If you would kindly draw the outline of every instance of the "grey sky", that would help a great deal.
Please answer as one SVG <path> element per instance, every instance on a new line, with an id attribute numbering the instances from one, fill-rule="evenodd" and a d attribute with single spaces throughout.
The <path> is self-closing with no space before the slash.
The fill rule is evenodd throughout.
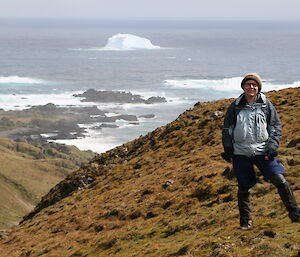
<path id="1" fill-rule="evenodd" d="M 95 19 L 119 19 L 128 18 L 132 19 L 139 18 L 148 18 L 171 19 L 175 18 L 194 19 L 267 19 L 282 20 L 299 19 L 300 0 L 1 0 L 0 5 L 0 18 L 10 18 L 14 17 L 21 18 L 40 18 Z"/>

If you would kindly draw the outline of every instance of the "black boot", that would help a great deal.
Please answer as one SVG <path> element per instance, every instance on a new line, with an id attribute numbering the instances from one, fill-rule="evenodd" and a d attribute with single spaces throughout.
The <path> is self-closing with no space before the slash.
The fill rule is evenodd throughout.
<path id="1" fill-rule="evenodd" d="M 290 219 L 294 222 L 300 222 L 300 211 L 298 207 L 294 196 L 291 190 L 288 182 L 287 182 L 282 174 L 277 174 L 270 179 L 271 183 L 276 186 L 281 199 L 287 210 L 289 214 Z"/>
<path id="2" fill-rule="evenodd" d="M 238 192 L 238 204 L 240 216 L 240 229 L 247 229 L 251 228 L 252 224 L 251 213 L 250 194 L 250 190 L 249 188 L 239 187 Z"/>
<path id="3" fill-rule="evenodd" d="M 293 223 L 294 222 L 300 222 L 300 211 L 298 207 L 294 196 L 291 190 L 288 182 L 286 182 L 277 186 L 278 192 L 280 196 L 280 197 L 289 213 L 289 216 Z"/>

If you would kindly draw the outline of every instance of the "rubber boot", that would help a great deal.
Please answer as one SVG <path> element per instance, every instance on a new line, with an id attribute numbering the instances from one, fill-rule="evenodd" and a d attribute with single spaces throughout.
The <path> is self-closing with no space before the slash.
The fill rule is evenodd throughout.
<path id="1" fill-rule="evenodd" d="M 239 187 L 238 192 L 238 204 L 240 216 L 240 228 L 243 229 L 247 229 L 251 228 L 252 224 L 251 213 L 250 192 L 250 190 L 249 188 Z"/>
<path id="2" fill-rule="evenodd" d="M 281 199 L 287 210 L 289 214 L 290 219 L 294 222 L 300 222 L 300 211 L 298 207 L 294 196 L 290 188 L 289 184 L 285 179 L 285 177 L 281 174 L 277 174 L 272 177 L 271 176 L 270 182 L 274 185 L 275 185 L 277 189 Z"/>
<path id="3" fill-rule="evenodd" d="M 286 182 L 281 184 L 277 186 L 278 192 L 282 201 L 284 204 L 289 214 L 289 216 L 293 223 L 294 222 L 300 222 L 300 211 L 298 207 L 294 196 L 291 190 L 288 182 L 286 180 Z"/>

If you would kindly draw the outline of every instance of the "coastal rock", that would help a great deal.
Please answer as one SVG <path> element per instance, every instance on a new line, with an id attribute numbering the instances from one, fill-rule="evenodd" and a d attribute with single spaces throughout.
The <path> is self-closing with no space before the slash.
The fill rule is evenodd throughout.
<path id="1" fill-rule="evenodd" d="M 127 114 L 123 115 L 114 116 L 116 119 L 117 120 L 133 121 L 138 121 L 137 117 L 134 115 L 125 115 Z"/>
<path id="2" fill-rule="evenodd" d="M 118 115 L 110 117 L 106 116 L 95 117 L 93 120 L 95 122 L 103 122 L 107 123 L 116 122 L 117 120 L 134 121 L 138 121 L 137 117 L 135 115 L 121 114 L 123 115 Z"/>
<path id="3" fill-rule="evenodd" d="M 99 126 L 92 127 L 94 128 L 92 129 L 96 129 L 109 128 L 118 128 L 118 126 L 114 124 L 106 124 L 104 123 Z"/>
<path id="4" fill-rule="evenodd" d="M 147 115 L 143 115 L 137 116 L 140 118 L 155 118 L 155 115 L 153 114 L 145 114 Z"/>
<path id="5" fill-rule="evenodd" d="M 166 99 L 163 97 L 151 97 L 147 100 L 143 99 L 140 95 L 133 94 L 129 92 L 121 91 L 97 91 L 94 89 L 88 89 L 88 90 L 81 94 L 75 94 L 72 96 L 77 97 L 85 98 L 80 100 L 83 102 L 91 102 L 112 103 L 142 103 L 149 104 L 166 102 Z"/>
<path id="6" fill-rule="evenodd" d="M 45 105 L 41 105 L 33 106 L 27 110 L 25 111 L 30 112 L 54 112 L 58 111 L 58 109 L 55 104 L 51 103 L 49 103 Z"/>
<path id="7" fill-rule="evenodd" d="M 104 116 L 107 111 L 100 110 L 97 106 L 93 106 L 89 107 L 79 107 L 81 108 L 75 107 L 65 108 L 67 113 L 81 114 L 85 114 L 90 116 L 99 115 Z"/>
<path id="8" fill-rule="evenodd" d="M 157 97 L 151 97 L 146 100 L 145 103 L 148 104 L 160 103 L 167 102 L 165 98 L 163 97 L 155 96 Z"/>
<path id="9" fill-rule="evenodd" d="M 85 137 L 85 128 L 77 124 L 91 124 L 100 122 L 104 123 L 99 126 L 94 125 L 93 129 L 112 128 L 117 128 L 118 124 L 112 124 L 118 120 L 122 120 L 130 122 L 135 122 L 131 124 L 137 125 L 138 117 L 131 114 L 121 114 L 113 116 L 105 116 L 108 111 L 100 110 L 97 106 L 83 107 L 76 107 L 72 106 L 64 107 L 60 107 L 49 102 L 48 104 L 44 105 L 33 106 L 29 109 L 18 111 L 2 111 L 0 119 L 0 126 L 2 129 L 0 136 L 4 137 L 8 137 L 14 140 L 18 139 L 25 142 L 43 142 L 48 140 L 69 139 L 75 139 L 81 137 Z M 17 120 L 21 117 L 26 121 L 26 123 L 22 123 Z"/>

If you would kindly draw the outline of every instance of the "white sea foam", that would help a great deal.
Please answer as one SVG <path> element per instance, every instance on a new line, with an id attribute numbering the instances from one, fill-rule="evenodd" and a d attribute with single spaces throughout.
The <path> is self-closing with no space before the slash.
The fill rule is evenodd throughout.
<path id="1" fill-rule="evenodd" d="M 95 135 L 91 136 L 87 136 L 89 137 L 75 139 L 69 140 L 56 140 L 52 142 L 55 142 L 70 145 L 74 145 L 80 149 L 81 150 L 91 150 L 100 153 L 102 153 L 122 144 L 114 137 L 110 136 L 103 137 L 99 135 Z"/>
<path id="2" fill-rule="evenodd" d="M 45 80 L 40 79 L 27 77 L 13 76 L 0 76 L 0 84 L 47 84 L 50 82 Z"/>
<path id="3" fill-rule="evenodd" d="M 46 133 L 48 134 L 44 133 L 46 134 L 40 134 L 42 137 L 47 138 L 59 135 L 56 133 Z"/>
<path id="4" fill-rule="evenodd" d="M 60 106 L 91 106 L 96 104 L 94 103 L 81 102 L 79 97 L 74 97 L 73 94 L 78 92 L 66 92 L 68 93 L 54 94 L 0 94 L 0 101 L 1 107 L 5 110 L 18 110 L 27 109 L 34 105 L 44 105 L 50 103 Z"/>
<path id="5" fill-rule="evenodd" d="M 206 79 L 198 80 L 165 80 L 163 84 L 167 87 L 179 88 L 194 89 L 203 89 L 219 91 L 224 91 L 224 92 L 228 91 L 232 92 L 233 91 L 241 91 L 240 84 L 243 78 L 241 77 L 234 77 L 232 78 L 228 78 L 216 80 L 210 80 Z M 262 91 L 280 90 L 281 89 L 292 87 L 292 88 L 299 87 L 300 85 L 300 81 L 297 81 L 293 83 L 289 84 L 275 84 L 271 82 L 273 81 L 264 81 L 263 83 L 263 87 Z"/>
<path id="6" fill-rule="evenodd" d="M 106 113 L 107 118 L 108 117 L 112 117 L 120 115 L 120 113 L 114 112 L 108 112 L 110 113 Z"/>
<path id="7" fill-rule="evenodd" d="M 105 47 L 98 50 L 116 50 L 114 51 L 141 50 L 145 49 L 147 50 L 160 49 L 160 46 L 154 45 L 153 45 L 149 39 L 130 34 L 121 34 L 119 33 L 109 38 Z"/>

